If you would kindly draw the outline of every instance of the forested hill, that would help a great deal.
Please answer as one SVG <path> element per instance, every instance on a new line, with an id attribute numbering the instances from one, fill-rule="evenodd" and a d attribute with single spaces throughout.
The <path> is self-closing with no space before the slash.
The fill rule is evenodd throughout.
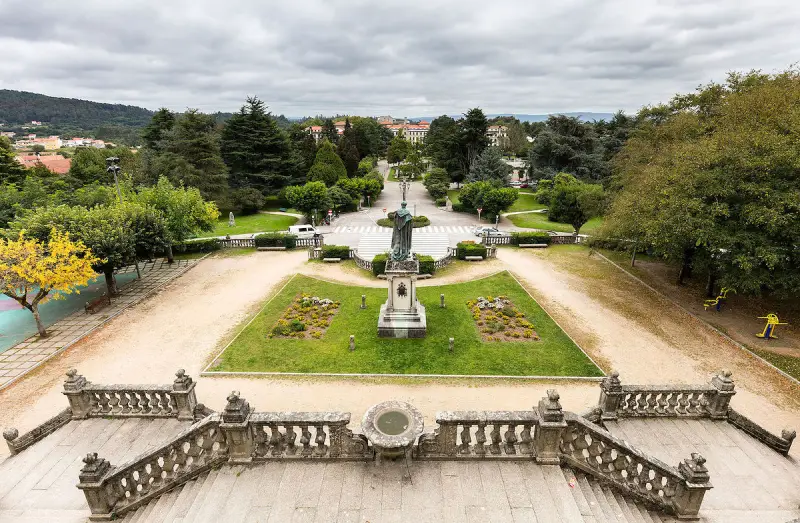
<path id="1" fill-rule="evenodd" d="M 144 108 L 126 105 L 101 103 L 69 98 L 53 97 L 29 92 L 0 89 L 0 122 L 10 125 L 27 123 L 34 120 L 48 123 L 55 126 L 66 126 L 87 129 L 93 129 L 100 126 L 107 125 L 133 127 L 143 127 L 149 122 L 154 112 Z"/>

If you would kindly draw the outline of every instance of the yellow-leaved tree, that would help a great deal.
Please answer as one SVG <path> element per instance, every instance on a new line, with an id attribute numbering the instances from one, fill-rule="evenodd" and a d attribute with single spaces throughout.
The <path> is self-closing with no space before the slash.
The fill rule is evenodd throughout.
<path id="1" fill-rule="evenodd" d="M 34 316 L 40 336 L 45 337 L 47 333 L 40 317 L 38 309 L 39 304 L 48 299 L 63 299 L 64 295 L 74 292 L 79 293 L 77 287 L 84 285 L 91 279 L 97 275 L 91 266 L 101 262 L 81 241 L 71 241 L 68 233 L 54 228 L 46 244 L 37 240 L 25 238 L 23 230 L 17 239 L 0 240 L 0 292 L 15 300 L 23 307 L 31 311 Z"/>

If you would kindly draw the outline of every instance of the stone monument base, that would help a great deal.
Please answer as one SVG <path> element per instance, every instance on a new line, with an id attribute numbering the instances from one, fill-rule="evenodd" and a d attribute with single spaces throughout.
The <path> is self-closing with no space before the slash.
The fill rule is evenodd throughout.
<path id="1" fill-rule="evenodd" d="M 424 338 L 426 335 L 426 315 L 424 306 L 421 303 L 417 302 L 415 311 L 388 310 L 387 303 L 381 305 L 378 323 L 378 336 L 385 338 Z"/>

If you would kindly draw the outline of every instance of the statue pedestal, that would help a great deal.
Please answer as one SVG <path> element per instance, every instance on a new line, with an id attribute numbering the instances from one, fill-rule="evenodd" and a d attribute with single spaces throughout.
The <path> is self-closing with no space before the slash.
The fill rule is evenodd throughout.
<path id="1" fill-rule="evenodd" d="M 425 307 L 417 300 L 416 287 L 419 264 L 418 260 L 393 261 L 389 260 L 387 264 L 385 273 L 388 281 L 388 299 L 381 307 L 378 322 L 378 336 L 386 338 L 423 338 L 426 334 L 426 320 Z"/>

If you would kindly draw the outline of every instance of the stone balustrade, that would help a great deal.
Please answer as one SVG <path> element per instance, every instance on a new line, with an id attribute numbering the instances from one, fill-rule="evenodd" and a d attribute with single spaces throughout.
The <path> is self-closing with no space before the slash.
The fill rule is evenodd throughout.
<path id="1" fill-rule="evenodd" d="M 790 449 L 794 439 L 796 438 L 796 430 L 783 429 L 780 436 L 778 436 L 770 432 L 734 409 L 730 409 L 728 415 L 728 422 L 755 438 L 774 450 L 784 455 L 788 455 Z"/>
<path id="2" fill-rule="evenodd" d="M 269 413 L 253 413 L 250 417 L 249 422 L 252 428 L 253 440 L 252 456 L 254 460 L 279 459 L 298 459 L 309 458 L 355 460 L 372 459 L 372 451 L 366 438 L 359 434 L 355 435 L 346 427 L 350 422 L 350 413 L 336 412 L 293 412 L 289 413 L 271 412 Z"/>
<path id="3" fill-rule="evenodd" d="M 67 371 L 67 379 L 64 384 L 64 393 L 69 401 L 73 419 L 84 419 L 90 417 L 149 417 L 164 418 L 173 417 L 183 420 L 194 420 L 197 404 L 194 381 L 180 368 L 176 373 L 176 377 L 171 385 L 98 385 L 90 383 L 74 369 Z"/>
<path id="4" fill-rule="evenodd" d="M 71 421 L 72 417 L 72 411 L 68 408 L 62 411 L 58 414 L 24 434 L 20 435 L 18 430 L 14 428 L 10 428 L 3 431 L 3 436 L 6 441 L 8 447 L 11 455 L 15 455 L 40 440 Z"/>
<path id="5" fill-rule="evenodd" d="M 80 474 L 78 488 L 83 490 L 90 507 L 93 519 L 112 519 L 136 508 L 165 492 L 191 479 L 228 459 L 226 440 L 220 428 L 220 414 L 212 414 L 184 431 L 161 447 L 147 452 L 122 465 L 115 467 L 94 453 L 87 456 Z"/>

